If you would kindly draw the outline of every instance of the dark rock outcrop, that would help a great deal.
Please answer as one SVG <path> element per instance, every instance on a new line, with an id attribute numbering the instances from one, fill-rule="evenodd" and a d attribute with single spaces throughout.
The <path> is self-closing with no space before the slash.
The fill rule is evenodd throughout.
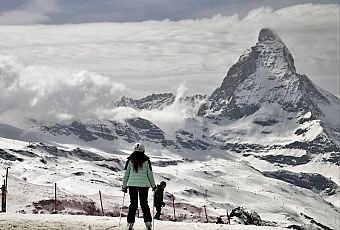
<path id="1" fill-rule="evenodd" d="M 273 178 L 281 180 L 297 186 L 300 187 L 312 190 L 315 192 L 322 193 L 326 195 L 333 195 L 337 193 L 339 189 L 338 185 L 330 179 L 327 178 L 317 173 L 296 173 L 284 170 L 279 170 L 281 171 L 271 171 L 263 172 L 263 175 Z"/>
<path id="2" fill-rule="evenodd" d="M 236 217 L 244 223 L 241 224 L 250 225 L 256 225 L 260 226 L 262 225 L 262 221 L 259 215 L 254 211 L 249 211 L 245 209 L 242 207 L 237 207 L 231 211 L 230 215 L 231 219 L 232 217 Z"/>

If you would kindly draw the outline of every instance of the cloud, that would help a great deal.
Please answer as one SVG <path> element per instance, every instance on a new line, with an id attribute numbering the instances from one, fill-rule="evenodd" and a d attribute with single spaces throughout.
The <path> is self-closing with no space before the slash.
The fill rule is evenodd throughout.
<path id="1" fill-rule="evenodd" d="M 49 14 L 58 12 L 59 8 L 55 0 L 29 0 L 28 2 L 22 5 L 16 9 L 7 11 L 0 13 L 0 24 L 9 25 L 21 24 L 19 25 L 27 24 L 36 24 L 49 22 L 50 19 Z"/>
<path id="2" fill-rule="evenodd" d="M 34 112 L 40 105 L 43 112 L 52 111 L 56 107 L 60 117 L 75 116 L 79 113 L 90 110 L 103 111 L 107 108 L 109 98 L 114 97 L 116 90 L 111 94 L 109 89 L 97 81 L 105 81 L 124 84 L 130 89 L 123 92 L 126 96 L 143 97 L 151 93 L 166 92 L 175 92 L 180 84 L 185 80 L 188 94 L 211 94 L 214 89 L 220 86 L 227 70 L 236 62 L 243 51 L 254 45 L 261 28 L 266 27 L 274 29 L 286 44 L 295 58 L 295 64 L 299 73 L 305 74 L 322 87 L 339 96 L 339 5 L 331 5 L 303 4 L 275 10 L 265 7 L 253 9 L 243 19 L 237 15 L 227 17 L 218 15 L 211 18 L 177 21 L 150 21 L 130 23 L 103 23 L 68 25 L 0 26 L 0 54 L 17 56 L 23 64 L 20 71 L 11 70 L 20 83 L 23 94 L 13 94 L 18 99 L 14 102 L 11 96 L 12 91 L 5 90 L 2 95 L 8 94 L 9 102 L 2 100 L 9 112 L 18 103 L 23 108 L 28 105 L 26 115 L 32 106 Z M 148 114 L 144 111 L 143 117 L 160 121 L 165 113 L 156 113 Z M 8 78 L 9 72 L 0 72 L 1 84 L 8 84 L 2 78 Z M 101 90 L 107 94 L 103 102 L 97 99 Z M 54 104 L 54 98 L 64 94 L 68 100 L 61 98 Z M 35 79 L 39 79 L 39 85 L 34 87 Z M 87 100 L 70 99 L 74 97 L 79 98 L 87 98 Z M 49 91 L 55 87 L 61 91 Z M 68 79 L 74 78 L 77 85 Z M 24 79 L 23 73 L 31 79 Z M 86 94 L 90 87 L 92 94 Z M 72 69 L 88 70 L 86 71 L 76 71 Z M 129 110 L 126 114 L 134 114 Z M 10 86 L 15 89 L 13 82 Z M 83 104 L 88 105 L 81 109 Z M 42 105 L 49 109 L 44 110 Z M 64 88 L 64 80 L 67 84 Z"/>
<path id="3" fill-rule="evenodd" d="M 12 26 L 0 27 L 0 49 L 2 54 L 18 56 L 24 63 L 60 66 L 69 68 L 84 69 L 103 75 L 111 77 L 115 81 L 130 86 L 129 96 L 141 97 L 147 94 L 168 91 L 175 91 L 177 87 L 183 80 L 187 82 L 189 93 L 200 93 L 209 94 L 220 85 L 225 73 L 244 51 L 256 43 L 258 34 L 261 28 L 266 27 L 274 29 L 281 37 L 293 54 L 298 72 L 306 74 L 313 80 L 334 94 L 338 94 L 338 84 L 333 84 L 338 81 L 339 69 L 339 5 L 326 5 L 304 4 L 275 10 L 263 7 L 252 10 L 243 19 L 236 15 L 228 17 L 217 15 L 211 18 L 191 20 L 186 20 L 175 22 L 167 20 L 130 23 L 103 23 L 68 25 Z"/>
<path id="4" fill-rule="evenodd" d="M 28 119 L 36 119 L 40 121 L 58 121 L 67 119 L 88 118 L 95 118 L 98 110 L 111 108 L 114 102 L 121 96 L 125 86 L 114 82 L 107 77 L 86 71 L 80 71 L 40 65 L 25 66 L 15 58 L 10 56 L 0 56 L 0 120 L 12 123 L 22 122 Z"/>
<path id="5" fill-rule="evenodd" d="M 128 107 L 117 107 L 109 109 L 97 111 L 100 118 L 106 118 L 119 121 L 123 121 L 130 118 L 140 117 L 149 120 L 168 133 L 172 133 L 183 127 L 185 124 L 186 119 L 196 117 L 198 106 L 199 108 L 199 101 L 196 102 L 196 106 L 193 106 L 190 101 L 180 100 L 187 96 L 187 89 L 184 82 L 178 86 L 175 96 L 176 95 L 175 99 L 173 103 L 160 109 L 152 109 L 154 110 L 143 109 L 141 110 Z"/>

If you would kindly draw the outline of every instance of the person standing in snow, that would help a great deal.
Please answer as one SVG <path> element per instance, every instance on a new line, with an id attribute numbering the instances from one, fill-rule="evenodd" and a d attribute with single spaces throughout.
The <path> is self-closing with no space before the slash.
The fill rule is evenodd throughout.
<path id="1" fill-rule="evenodd" d="M 142 209 L 145 224 L 147 230 L 152 230 L 152 225 L 151 223 L 152 219 L 148 202 L 148 193 L 150 186 L 154 190 L 156 186 L 155 185 L 151 164 L 149 157 L 145 155 L 145 147 L 140 143 L 136 143 L 133 148 L 133 153 L 129 156 L 124 169 L 125 171 L 123 181 L 122 191 L 125 193 L 129 190 L 130 202 L 129 210 L 127 220 L 128 226 L 128 230 L 133 230 L 133 226 L 135 222 L 135 217 L 136 211 L 138 207 L 138 195 L 140 200 L 140 205 Z"/>
<path id="2" fill-rule="evenodd" d="M 165 205 L 165 203 L 163 201 L 163 196 L 164 190 L 166 186 L 166 182 L 165 181 L 161 181 L 159 185 L 157 185 L 154 194 L 154 206 L 156 209 L 156 214 L 154 218 L 158 220 L 160 219 L 161 211 L 162 207 L 166 206 Z"/>

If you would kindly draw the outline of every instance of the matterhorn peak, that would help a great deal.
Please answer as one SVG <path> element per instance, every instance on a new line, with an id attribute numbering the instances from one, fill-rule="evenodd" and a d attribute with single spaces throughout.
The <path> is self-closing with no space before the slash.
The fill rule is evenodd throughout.
<path id="1" fill-rule="evenodd" d="M 282 41 L 278 35 L 272 30 L 268 28 L 262 28 L 260 32 L 258 38 L 258 42 L 271 41 L 278 41 L 282 43 Z"/>
<path id="2" fill-rule="evenodd" d="M 294 64 L 294 59 L 290 52 L 284 43 L 281 39 L 275 32 L 268 28 L 263 28 L 260 32 L 258 38 L 258 42 L 254 48 L 259 52 L 258 61 L 261 66 L 269 68 L 276 72 L 280 72 L 284 75 L 286 74 L 295 73 L 296 71 Z"/>

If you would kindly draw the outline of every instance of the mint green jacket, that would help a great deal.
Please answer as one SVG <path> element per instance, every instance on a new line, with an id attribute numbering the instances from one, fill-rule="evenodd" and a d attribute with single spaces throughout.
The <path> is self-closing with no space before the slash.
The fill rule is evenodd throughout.
<path id="1" fill-rule="evenodd" d="M 129 161 L 127 167 L 127 168 L 124 174 L 123 183 L 123 188 L 130 187 L 130 186 L 137 187 L 150 187 L 154 188 L 155 187 L 155 183 L 154 179 L 153 174 L 149 166 L 149 161 L 145 161 L 142 168 L 138 169 L 138 173 L 134 170 L 133 165 L 131 161 Z"/>

